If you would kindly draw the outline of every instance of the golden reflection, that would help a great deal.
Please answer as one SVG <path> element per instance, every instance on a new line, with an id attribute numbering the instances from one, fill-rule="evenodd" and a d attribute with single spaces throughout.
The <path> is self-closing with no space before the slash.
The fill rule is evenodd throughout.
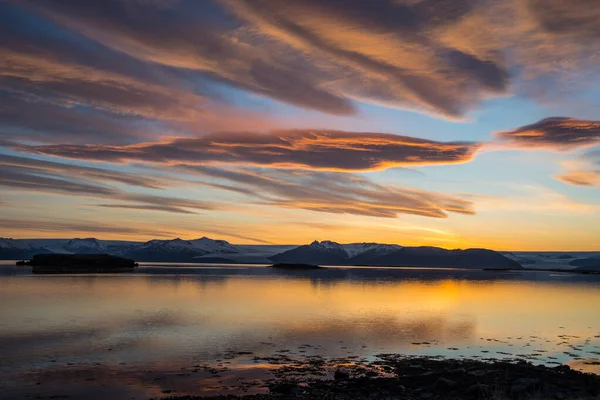
<path id="1" fill-rule="evenodd" d="M 407 281 L 386 282 L 324 281 L 316 284 L 306 279 L 253 279 L 234 277 L 215 277 L 163 279 L 152 275 L 146 279 L 139 277 L 72 277 L 12 278 L 3 288 L 0 298 L 3 306 L 0 312 L 0 320 L 11 322 L 3 330 L 12 333 L 56 328 L 69 321 L 85 324 L 117 325 L 150 312 L 155 321 L 164 313 L 164 325 L 194 325 L 201 319 L 204 327 L 218 330 L 241 321 L 245 328 L 254 329 L 279 326 L 315 328 L 316 320 L 354 323 L 379 320 L 394 321 L 399 324 L 440 317 L 453 321 L 475 320 L 479 334 L 509 335 L 516 330 L 543 330 L 547 336 L 560 332 L 561 320 L 567 320 L 572 332 L 582 329 L 597 319 L 597 310 L 590 305 L 600 303 L 600 290 L 581 290 L 580 286 L 541 284 L 508 281 L 482 282 L 447 280 L 427 282 Z"/>

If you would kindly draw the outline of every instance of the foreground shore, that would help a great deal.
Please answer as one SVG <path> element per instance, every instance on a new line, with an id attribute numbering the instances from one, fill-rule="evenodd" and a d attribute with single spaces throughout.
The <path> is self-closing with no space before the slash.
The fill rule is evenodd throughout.
<path id="1" fill-rule="evenodd" d="M 409 357 L 388 354 L 379 356 L 380 360 L 369 363 L 357 363 L 340 360 L 328 362 L 318 357 L 303 363 L 282 359 L 273 361 L 282 365 L 275 372 L 276 378 L 261 382 L 269 393 L 252 395 L 203 397 L 199 396 L 171 396 L 163 398 L 168 400 L 231 399 L 265 400 L 272 399 L 383 399 L 432 400 L 479 399 L 502 400 L 517 399 L 521 400 L 570 399 L 577 400 L 600 399 L 600 376 L 576 371 L 565 365 L 554 366 L 534 365 L 525 361 L 487 361 L 444 359 L 440 357 Z"/>

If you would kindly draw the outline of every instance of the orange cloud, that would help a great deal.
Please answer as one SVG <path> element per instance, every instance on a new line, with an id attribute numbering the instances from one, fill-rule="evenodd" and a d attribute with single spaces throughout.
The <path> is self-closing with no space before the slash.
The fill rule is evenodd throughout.
<path id="1" fill-rule="evenodd" d="M 15 40 L 15 28 L 3 28 L 0 43 L 19 55 L 16 70 L 9 73 L 28 79 L 43 76 L 40 86 L 66 92 L 82 101 L 96 101 L 96 105 L 113 107 L 103 101 L 121 91 L 124 110 L 181 119 L 197 111 L 194 96 L 187 89 L 218 82 L 305 108 L 338 115 L 348 115 L 356 112 L 352 99 L 420 111 L 453 119 L 461 118 L 486 98 L 509 95 L 512 81 L 521 93 L 537 96 L 546 92 L 545 98 L 570 88 L 587 83 L 597 69 L 597 59 L 591 55 L 600 53 L 600 35 L 596 26 L 600 9 L 593 0 L 512 0 L 491 2 L 475 0 L 362 1 L 356 0 L 240 0 L 170 1 L 166 2 L 111 0 L 99 2 L 81 2 L 53 0 L 9 0 L 6 15 L 13 16 L 11 8 L 35 14 L 56 25 L 77 39 L 54 43 L 58 36 L 20 33 L 28 49 Z M 146 89 L 128 81 L 120 88 L 121 77 L 110 84 L 106 79 L 90 83 L 91 99 L 83 99 L 84 90 L 54 79 L 47 80 L 49 74 L 63 73 L 64 65 L 70 65 L 68 80 L 80 73 L 86 82 L 104 73 L 87 74 L 85 68 L 97 67 L 105 72 L 137 77 L 145 83 L 157 83 L 169 88 L 152 96 L 143 96 Z M 62 57 L 49 59 L 44 52 L 58 52 Z M 28 56 L 41 57 L 46 60 L 38 65 Z M 96 44 L 96 57 L 89 51 L 90 43 Z M 170 90 L 182 92 L 181 98 L 171 96 Z M 72 58 L 73 52 L 84 56 Z M 161 100 L 172 99 L 172 104 Z"/>
<path id="2" fill-rule="evenodd" d="M 407 214 L 438 218 L 446 218 L 449 212 L 471 215 L 475 213 L 472 202 L 460 197 L 395 185 L 380 185 L 360 176 L 348 173 L 303 171 L 288 170 L 284 171 L 270 170 L 232 170 L 208 167 L 179 165 L 176 167 L 185 171 L 232 182 L 235 191 L 243 190 L 247 195 L 258 199 L 258 204 L 285 208 L 298 209 L 335 214 L 346 214 L 386 218 L 395 218 L 401 214 Z"/>
<path id="3" fill-rule="evenodd" d="M 554 176 L 556 178 L 565 183 L 577 186 L 590 187 L 600 187 L 600 150 L 599 150 L 589 152 L 578 158 L 564 163 L 563 164 L 567 169 L 566 173 Z"/>
<path id="4" fill-rule="evenodd" d="M 63 96 L 60 101 L 64 103 L 89 105 L 112 112 L 144 116 L 149 118 L 178 120 L 183 121 L 192 120 L 202 113 L 201 107 L 205 101 L 205 97 L 172 87 L 146 82 L 121 73 L 78 63 L 59 59 L 59 55 L 55 55 L 41 49 L 28 47 L 29 52 L 20 49 L 0 48 L 0 77 L 16 79 L 22 84 L 27 85 L 22 89 L 32 93 L 44 93 Z"/>
<path id="5" fill-rule="evenodd" d="M 522 148 L 544 148 L 562 150 L 568 150 L 581 147 L 589 147 L 600 143 L 600 121 L 581 120 L 573 118 L 554 117 L 544 119 L 533 124 L 523 126 L 512 130 L 497 132 L 495 136 L 511 145 Z"/>
<path id="6" fill-rule="evenodd" d="M 131 192 L 104 184 L 107 182 L 123 184 L 129 186 L 139 186 L 151 189 L 159 184 L 159 180 L 147 177 L 133 176 L 129 174 L 89 167 L 84 167 L 10 156 L 0 155 L 0 166 L 2 170 L 0 177 L 0 187 L 43 194 L 56 194 L 105 201 L 119 201 L 120 203 L 103 204 L 99 206 L 106 207 L 161 211 L 184 214 L 190 214 L 200 210 L 214 210 L 224 207 L 211 202 L 158 195 Z"/>
<path id="7" fill-rule="evenodd" d="M 564 174 L 558 175 L 555 177 L 565 183 L 577 186 L 600 187 L 600 170 L 583 170 L 581 171 L 572 171 Z"/>
<path id="8" fill-rule="evenodd" d="M 74 145 L 14 146 L 20 150 L 42 154 L 68 158 L 97 161 L 122 162 L 134 161 L 163 164 L 228 165 L 259 166 L 278 168 L 338 171 L 368 171 L 404 166 L 459 163 L 469 161 L 481 146 L 475 142 L 440 142 L 390 134 L 308 130 L 293 130 L 291 131 L 276 131 L 269 134 L 243 133 L 221 133 L 190 139 L 182 138 L 161 142 L 119 146 L 97 145 Z"/>

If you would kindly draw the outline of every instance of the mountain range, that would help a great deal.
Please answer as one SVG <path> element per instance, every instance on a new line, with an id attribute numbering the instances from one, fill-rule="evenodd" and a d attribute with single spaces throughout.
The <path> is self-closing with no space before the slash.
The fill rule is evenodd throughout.
<path id="1" fill-rule="evenodd" d="M 519 263 L 504 256 L 496 251 L 484 249 L 450 250 L 434 247 L 404 247 L 396 245 L 388 245 L 373 243 L 368 243 L 344 245 L 329 241 L 320 242 L 316 241 L 310 244 L 298 247 L 273 256 L 269 259 L 278 263 L 300 263 L 334 265 L 394 266 L 427 267 L 462 268 L 506 268 L 515 269 L 522 268 Z"/>
<path id="2" fill-rule="evenodd" d="M 0 259 L 25 259 L 41 253 L 96 254 L 103 253 L 127 257 L 143 262 L 268 263 L 305 263 L 325 265 L 402 266 L 429 267 L 484 268 L 521 268 L 519 262 L 508 256 L 492 250 L 482 249 L 450 250 L 434 247 L 405 247 L 394 244 L 364 243 L 341 244 L 331 241 L 315 241 L 309 244 L 300 246 L 270 245 L 234 245 L 224 240 L 216 240 L 203 237 L 193 240 L 174 239 L 170 240 L 152 240 L 145 242 L 109 241 L 92 238 L 57 239 L 16 239 L 0 238 Z"/>

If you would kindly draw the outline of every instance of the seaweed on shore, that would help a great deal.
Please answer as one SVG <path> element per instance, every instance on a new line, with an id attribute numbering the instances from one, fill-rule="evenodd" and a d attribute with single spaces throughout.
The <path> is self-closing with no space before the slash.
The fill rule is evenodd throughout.
<path id="1" fill-rule="evenodd" d="M 523 360 L 482 361 L 471 359 L 446 359 L 442 357 L 413 357 L 391 354 L 380 354 L 378 360 L 370 363 L 356 362 L 349 360 L 325 360 L 320 358 L 305 362 L 296 362 L 280 366 L 273 379 L 265 383 L 270 393 L 256 395 L 203 397 L 187 396 L 165 398 L 171 400 L 197 400 L 202 399 L 225 400 L 242 399 L 246 400 L 307 399 L 338 399 L 375 400 L 379 399 L 434 400 L 533 400 L 560 399 L 585 400 L 600 399 L 600 376 L 576 371 L 565 365 L 553 367 L 533 364 Z"/>

